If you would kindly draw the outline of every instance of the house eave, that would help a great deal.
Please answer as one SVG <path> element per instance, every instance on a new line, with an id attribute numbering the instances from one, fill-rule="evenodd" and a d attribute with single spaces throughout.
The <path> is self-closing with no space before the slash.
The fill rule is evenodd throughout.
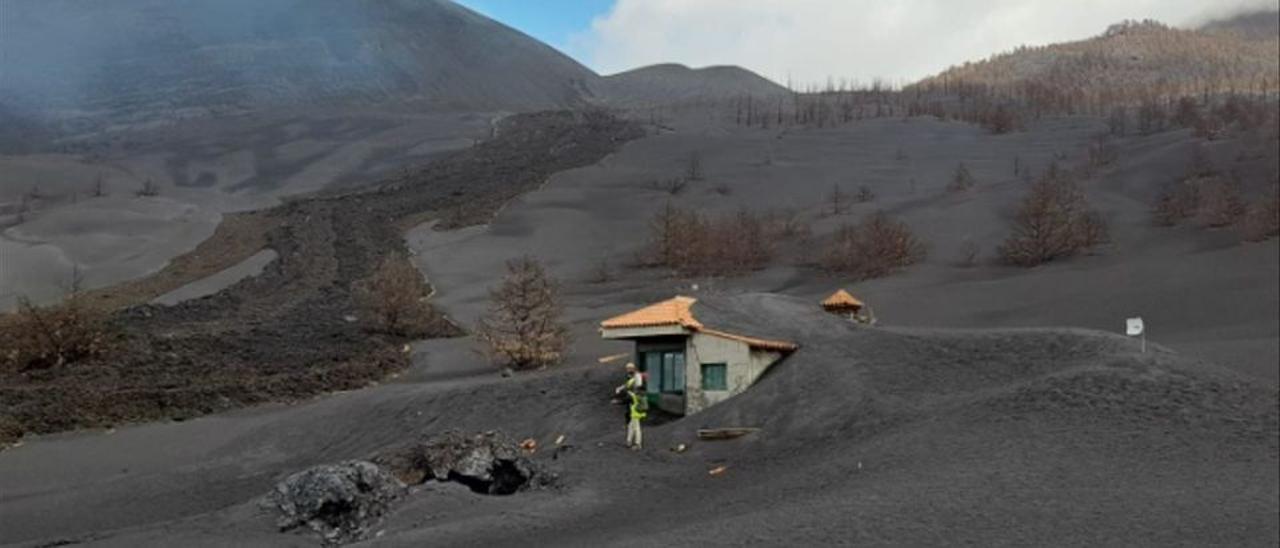
<path id="1" fill-rule="evenodd" d="M 605 339 L 627 340 L 653 337 L 679 335 L 688 335 L 692 332 L 683 326 L 676 324 L 669 325 L 634 327 L 611 327 L 601 328 L 601 336 Z"/>

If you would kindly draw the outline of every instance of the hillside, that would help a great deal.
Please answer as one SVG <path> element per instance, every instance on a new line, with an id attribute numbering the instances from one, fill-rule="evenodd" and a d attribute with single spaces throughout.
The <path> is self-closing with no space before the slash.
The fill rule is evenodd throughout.
<path id="1" fill-rule="evenodd" d="M 1257 11 L 1259 12 L 1244 13 L 1230 18 L 1212 21 L 1200 27 L 1200 30 L 1206 33 L 1216 33 L 1233 34 L 1239 37 L 1258 40 L 1275 40 L 1280 34 L 1280 11 Z"/>
<path id="2" fill-rule="evenodd" d="M 421 107 L 460 110 L 535 110 L 570 106 L 581 103 L 583 82 L 595 78 L 594 73 L 546 45 L 447 0 L 305 0 L 232 0 L 213 2 L 198 0 L 127 0 L 107 2 L 84 0 L 5 0 L 0 37 L 0 75 L 0 101 L 26 105 L 48 116 L 81 122 L 143 122 L 286 106 L 371 104 L 390 101 L 413 102 Z"/>
<path id="3" fill-rule="evenodd" d="M 700 100 L 714 100 L 747 95 L 762 98 L 790 94 L 787 89 L 751 71 L 735 66 L 715 66 L 695 69 L 679 64 L 660 64 L 635 69 L 603 77 L 594 87 L 606 103 L 618 106 L 640 106 L 669 103 L 681 103 Z"/>
<path id="4" fill-rule="evenodd" d="M 1265 37 L 1235 32 L 1212 32 L 1174 28 L 1150 20 L 1123 22 L 1110 27 L 1101 35 L 1084 40 L 1033 47 L 1024 47 L 983 60 L 954 67 L 919 83 L 921 87 L 936 88 L 975 84 L 1020 95 L 1050 94 L 1071 98 L 1080 105 L 1155 97 L 1204 93 L 1276 91 L 1280 78 L 1280 39 L 1275 34 Z M 1230 28 L 1232 23 L 1220 23 L 1219 27 Z"/>

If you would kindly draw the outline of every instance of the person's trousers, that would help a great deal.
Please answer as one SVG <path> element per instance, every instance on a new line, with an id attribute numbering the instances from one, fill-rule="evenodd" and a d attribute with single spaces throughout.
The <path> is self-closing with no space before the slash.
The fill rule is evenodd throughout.
<path id="1" fill-rule="evenodd" d="M 628 424 L 626 441 L 628 447 L 634 446 L 639 448 L 642 444 L 642 434 L 640 420 L 636 418 L 631 418 Z"/>

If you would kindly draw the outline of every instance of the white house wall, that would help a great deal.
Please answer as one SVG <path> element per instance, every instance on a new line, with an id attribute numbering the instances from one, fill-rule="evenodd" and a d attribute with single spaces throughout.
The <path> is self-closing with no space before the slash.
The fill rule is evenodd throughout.
<path id="1" fill-rule="evenodd" d="M 686 414 L 692 414 L 725 400 L 748 389 L 767 369 L 781 357 L 781 353 L 751 349 L 749 345 L 740 341 L 702 333 L 695 333 L 689 338 L 686 363 Z M 701 367 L 702 363 L 726 363 L 727 391 L 702 391 Z"/>

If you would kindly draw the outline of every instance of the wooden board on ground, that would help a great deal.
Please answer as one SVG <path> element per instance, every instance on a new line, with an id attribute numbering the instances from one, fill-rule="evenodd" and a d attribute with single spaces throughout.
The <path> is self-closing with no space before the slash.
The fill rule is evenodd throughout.
<path id="1" fill-rule="evenodd" d="M 728 428 L 698 429 L 697 434 L 698 438 L 704 440 L 721 440 L 737 438 L 751 433 L 758 432 L 761 428 L 749 427 L 732 427 Z"/>

